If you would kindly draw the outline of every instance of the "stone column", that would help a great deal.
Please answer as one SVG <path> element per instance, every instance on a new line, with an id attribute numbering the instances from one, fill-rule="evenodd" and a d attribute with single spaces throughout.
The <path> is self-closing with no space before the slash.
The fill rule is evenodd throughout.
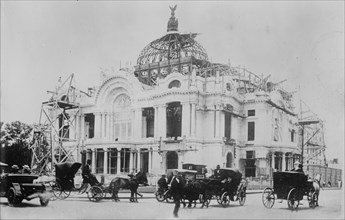
<path id="1" fill-rule="evenodd" d="M 284 152 L 282 154 L 282 171 L 285 171 L 286 169 L 286 157 L 285 159 L 286 156 Z"/>
<path id="2" fill-rule="evenodd" d="M 133 154 L 132 149 L 129 153 L 129 171 L 130 173 L 133 172 Z"/>
<path id="3" fill-rule="evenodd" d="M 141 168 L 141 155 L 140 148 L 138 148 L 137 159 L 137 172 L 139 172 Z"/>
<path id="4" fill-rule="evenodd" d="M 107 113 L 107 118 L 106 127 L 107 125 L 106 132 L 106 140 L 111 140 L 111 114 L 109 113 Z"/>
<path id="5" fill-rule="evenodd" d="M 121 148 L 117 148 L 117 174 L 119 175 L 121 172 Z"/>
<path id="6" fill-rule="evenodd" d="M 102 116 L 101 125 L 101 136 L 100 136 L 102 140 L 105 136 L 106 132 L 106 113 L 102 113 L 101 116 L 102 114 L 101 118 Z"/>
<path id="7" fill-rule="evenodd" d="M 92 164 L 91 169 L 92 173 L 96 173 L 96 149 L 92 149 Z"/>
<path id="8" fill-rule="evenodd" d="M 190 110 L 190 104 L 188 103 L 182 103 L 182 137 L 184 136 L 188 137 L 191 136 L 190 133 L 191 124 L 190 123 L 191 119 Z"/>
<path id="9" fill-rule="evenodd" d="M 275 169 L 275 154 L 273 151 L 272 156 L 272 173 Z"/>
<path id="10" fill-rule="evenodd" d="M 104 148 L 103 151 L 104 149 L 104 162 L 103 173 L 106 174 L 108 173 L 108 168 L 107 170 L 108 166 L 108 148 Z"/>
<path id="11" fill-rule="evenodd" d="M 110 140 L 111 142 L 115 141 L 114 138 L 115 140 L 114 133 L 114 115 L 115 114 L 111 113 L 110 118 L 110 124 L 109 122 L 110 126 L 110 130 L 109 128 L 110 132 L 110 136 L 109 134 Z"/>
<path id="12" fill-rule="evenodd" d="M 220 113 L 218 105 L 215 107 L 215 124 L 214 122 L 215 128 L 215 137 L 219 137 L 220 133 L 219 131 L 220 121 Z"/>
<path id="13" fill-rule="evenodd" d="M 152 153 L 153 153 L 151 148 L 149 148 L 148 151 L 148 173 L 151 173 L 152 165 Z"/>
<path id="14" fill-rule="evenodd" d="M 101 120 L 101 113 L 94 113 L 95 115 L 95 125 L 94 130 L 95 134 L 94 132 L 95 138 L 99 139 L 100 137 L 101 139 L 101 132 L 102 130 L 101 123 L 102 125 Z"/>
<path id="15" fill-rule="evenodd" d="M 197 104 L 193 103 L 191 105 L 191 136 L 194 137 L 196 136 L 196 105 Z"/>
<path id="16" fill-rule="evenodd" d="M 156 105 L 154 108 L 154 137 L 155 139 L 159 139 L 159 134 L 158 130 L 159 132 L 158 123 L 158 108 Z"/>

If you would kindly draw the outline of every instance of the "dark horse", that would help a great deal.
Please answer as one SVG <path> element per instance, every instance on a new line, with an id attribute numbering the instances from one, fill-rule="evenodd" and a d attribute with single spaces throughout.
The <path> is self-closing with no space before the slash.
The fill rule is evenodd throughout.
<path id="1" fill-rule="evenodd" d="M 148 183 L 146 173 L 140 171 L 135 175 L 130 175 L 129 174 L 130 178 L 117 177 L 113 179 L 110 183 L 109 188 L 112 193 L 112 196 L 115 201 L 120 201 L 118 195 L 119 190 L 122 189 L 129 189 L 131 192 L 130 202 L 138 202 L 137 197 L 138 193 L 142 198 L 142 195 L 137 192 L 140 183 L 146 186 L 148 185 Z"/>

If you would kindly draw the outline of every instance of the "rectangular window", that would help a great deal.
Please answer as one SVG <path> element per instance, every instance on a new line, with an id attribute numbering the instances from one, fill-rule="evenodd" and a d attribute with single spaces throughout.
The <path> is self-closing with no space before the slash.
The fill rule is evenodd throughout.
<path id="1" fill-rule="evenodd" d="M 251 116 L 255 116 L 255 110 L 248 110 L 248 117 Z"/>
<path id="2" fill-rule="evenodd" d="M 104 151 L 102 150 L 97 150 L 96 153 L 96 173 L 103 173 L 104 157 Z"/>
<path id="3" fill-rule="evenodd" d="M 111 149 L 108 154 L 108 173 L 112 174 L 116 174 L 117 168 L 117 150 L 115 149 Z"/>
<path id="4" fill-rule="evenodd" d="M 254 159 L 255 157 L 254 151 L 246 151 L 246 158 L 249 159 Z"/>
<path id="5" fill-rule="evenodd" d="M 231 117 L 230 113 L 225 112 L 225 124 L 224 122 L 225 126 L 224 131 L 226 139 L 229 141 L 231 138 Z"/>
<path id="6" fill-rule="evenodd" d="M 290 132 L 291 136 L 291 142 L 294 142 L 295 140 L 295 130 L 291 130 Z"/>
<path id="7" fill-rule="evenodd" d="M 248 141 L 254 141 L 255 137 L 255 122 L 248 122 Z"/>
<path id="8" fill-rule="evenodd" d="M 246 151 L 245 168 L 245 176 L 248 177 L 254 177 L 256 176 L 256 172 L 255 157 L 255 151 Z"/>

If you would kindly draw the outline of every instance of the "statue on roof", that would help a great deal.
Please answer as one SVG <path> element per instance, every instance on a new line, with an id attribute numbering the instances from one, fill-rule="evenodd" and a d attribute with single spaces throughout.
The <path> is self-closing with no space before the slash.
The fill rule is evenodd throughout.
<path id="1" fill-rule="evenodd" d="M 176 5 L 173 7 L 169 6 L 169 7 L 171 10 L 171 16 L 168 22 L 168 26 L 167 29 L 168 33 L 170 31 L 178 31 L 178 21 L 175 17 L 175 11 L 177 7 L 177 5 Z"/>
<path id="2" fill-rule="evenodd" d="M 177 8 L 177 5 L 173 6 L 175 7 L 169 6 L 170 10 L 171 8 L 171 13 L 172 17 L 174 17 L 176 8 Z"/>

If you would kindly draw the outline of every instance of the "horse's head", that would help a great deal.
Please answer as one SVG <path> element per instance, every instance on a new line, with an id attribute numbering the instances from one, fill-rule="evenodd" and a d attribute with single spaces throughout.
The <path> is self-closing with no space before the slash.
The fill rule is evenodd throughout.
<path id="1" fill-rule="evenodd" d="M 314 178 L 314 180 L 318 182 L 319 183 L 320 183 L 321 177 L 320 173 L 319 175 L 318 173 Z"/>
<path id="2" fill-rule="evenodd" d="M 148 182 L 147 177 L 145 172 L 139 171 L 135 176 L 138 183 L 141 184 L 145 185 L 146 187 L 148 184 Z"/>

